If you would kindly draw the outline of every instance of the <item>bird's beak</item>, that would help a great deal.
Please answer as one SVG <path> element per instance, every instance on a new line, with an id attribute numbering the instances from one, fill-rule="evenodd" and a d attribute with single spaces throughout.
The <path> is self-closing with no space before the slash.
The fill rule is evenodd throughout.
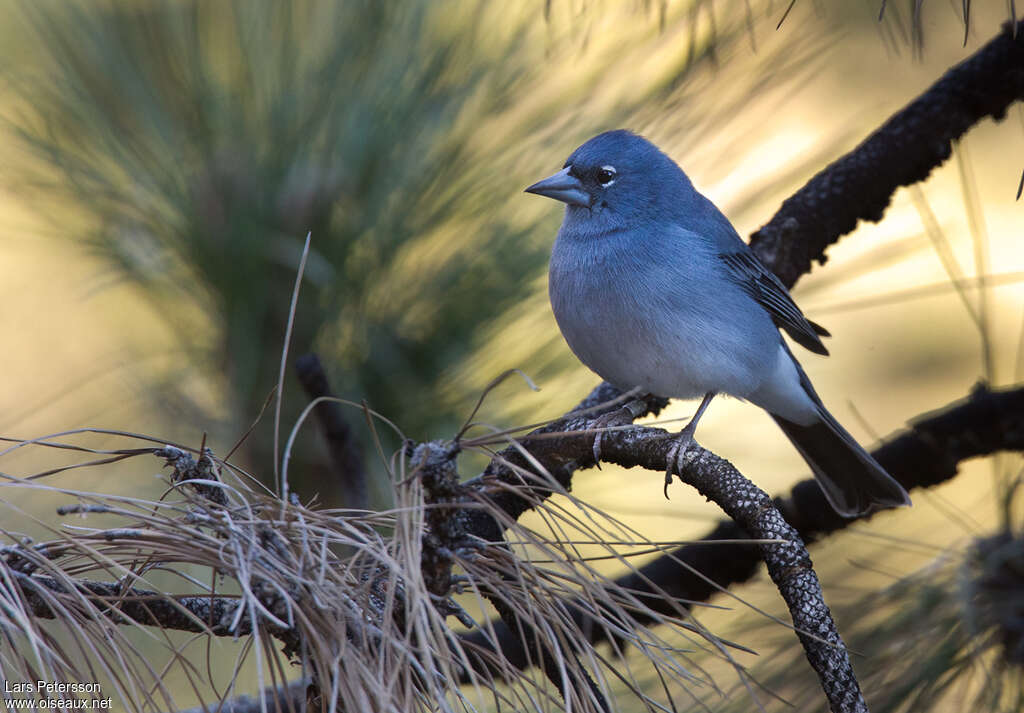
<path id="1" fill-rule="evenodd" d="M 591 199 L 589 195 L 584 189 L 580 180 L 570 174 L 571 167 L 566 167 L 560 171 L 526 188 L 525 192 L 532 193 L 561 201 L 567 204 L 587 207 L 591 206 Z"/>

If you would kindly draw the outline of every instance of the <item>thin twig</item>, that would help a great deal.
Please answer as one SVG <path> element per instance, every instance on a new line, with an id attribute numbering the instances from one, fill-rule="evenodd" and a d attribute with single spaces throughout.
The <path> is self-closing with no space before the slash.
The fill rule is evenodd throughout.
<path id="1" fill-rule="evenodd" d="M 299 380 L 310 400 L 322 399 L 316 406 L 314 411 L 320 432 L 326 444 L 331 464 L 331 470 L 339 482 L 345 506 L 362 509 L 368 507 L 368 491 L 362 450 L 350 424 L 344 416 L 340 406 L 335 400 L 326 373 L 317 355 L 310 353 L 298 357 L 295 362 L 295 370 Z"/>

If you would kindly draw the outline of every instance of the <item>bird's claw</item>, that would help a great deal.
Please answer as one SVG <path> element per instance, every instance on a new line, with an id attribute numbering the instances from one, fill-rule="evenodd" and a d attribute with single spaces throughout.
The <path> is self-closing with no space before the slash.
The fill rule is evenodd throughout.
<path id="1" fill-rule="evenodd" d="M 672 482 L 673 472 L 673 467 L 676 472 L 681 472 L 684 464 L 686 454 L 690 447 L 694 442 L 694 437 L 693 430 L 688 426 L 681 431 L 666 455 L 666 466 L 664 486 L 663 492 L 666 499 L 669 499 L 668 493 L 668 489 Z"/>
<path id="2" fill-rule="evenodd" d="M 596 432 L 592 448 L 596 467 L 600 470 L 601 468 L 600 462 L 601 452 L 601 443 L 603 432 L 603 430 Z"/>
<path id="3" fill-rule="evenodd" d="M 646 406 L 644 401 L 636 399 L 611 412 L 602 415 L 595 419 L 592 429 L 596 431 L 592 449 L 596 466 L 600 470 L 602 436 L 607 428 L 631 425 L 635 419 L 644 413 Z"/>

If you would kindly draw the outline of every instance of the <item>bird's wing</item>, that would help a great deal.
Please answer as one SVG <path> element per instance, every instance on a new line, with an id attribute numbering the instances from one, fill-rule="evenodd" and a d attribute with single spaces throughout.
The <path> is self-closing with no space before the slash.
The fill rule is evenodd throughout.
<path id="1" fill-rule="evenodd" d="M 784 330 L 798 343 L 814 353 L 827 355 L 828 351 L 818 336 L 829 336 L 829 332 L 819 325 L 807 319 L 789 295 L 788 291 L 778 278 L 749 250 L 724 253 L 721 256 L 731 277 L 762 307 L 769 313 L 776 326 Z"/>

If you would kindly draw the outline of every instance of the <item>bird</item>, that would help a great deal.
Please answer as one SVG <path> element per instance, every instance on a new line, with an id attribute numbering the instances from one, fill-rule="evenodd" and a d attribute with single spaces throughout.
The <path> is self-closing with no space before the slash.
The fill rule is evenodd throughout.
<path id="1" fill-rule="evenodd" d="M 872 458 L 827 410 L 781 333 L 815 354 L 829 355 L 820 338 L 830 333 L 805 317 L 782 283 L 741 238 L 723 213 L 696 189 L 678 164 L 645 137 L 621 128 L 599 134 L 578 147 L 557 172 L 524 190 L 565 203 L 564 218 L 553 245 L 549 268 L 549 297 L 556 321 L 571 351 L 589 368 L 620 389 L 679 399 L 703 398 L 689 423 L 679 434 L 667 458 L 665 494 L 671 481 L 673 462 L 680 468 L 698 423 L 715 395 L 724 394 L 752 403 L 768 412 L 810 467 L 830 506 L 843 517 L 855 517 L 886 508 L 911 505 L 907 491 Z"/>

